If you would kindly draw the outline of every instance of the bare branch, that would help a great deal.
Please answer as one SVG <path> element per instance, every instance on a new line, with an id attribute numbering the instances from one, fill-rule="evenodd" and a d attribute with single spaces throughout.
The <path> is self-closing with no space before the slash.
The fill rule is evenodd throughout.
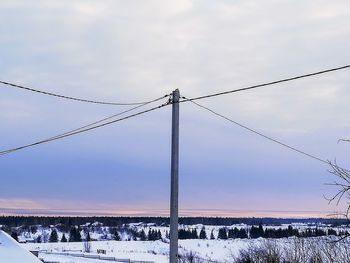
<path id="1" fill-rule="evenodd" d="M 338 188 L 337 192 L 331 197 L 329 198 L 324 195 L 324 197 L 329 203 L 335 202 L 338 207 L 339 204 L 345 197 L 349 199 L 350 195 L 350 172 L 347 170 L 341 167 L 337 164 L 336 158 L 333 162 L 328 160 L 331 169 L 327 171 L 332 174 L 334 175 L 339 179 L 332 183 L 328 183 L 325 185 L 335 186 Z M 349 202 L 345 214 L 342 214 L 347 220 L 350 212 L 350 207 Z"/>
<path id="2" fill-rule="evenodd" d="M 339 138 L 338 143 L 341 142 L 350 142 L 350 140 L 348 139 L 340 139 Z"/>

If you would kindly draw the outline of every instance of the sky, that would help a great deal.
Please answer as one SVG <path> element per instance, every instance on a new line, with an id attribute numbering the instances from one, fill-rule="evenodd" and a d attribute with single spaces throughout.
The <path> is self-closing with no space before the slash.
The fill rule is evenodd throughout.
<path id="1" fill-rule="evenodd" d="M 0 4 L 0 79 L 50 92 L 89 99 L 119 102 L 145 101 L 163 96 L 178 88 L 183 97 L 194 97 L 248 86 L 349 64 L 350 20 L 350 2 L 345 0 L 334 1 L 316 0 L 295 1 L 281 0 L 248 1 L 168 0 L 33 1 L 3 0 Z M 20 151 L 0 157 L 0 214 L 124 215 L 169 215 L 170 185 L 171 107 L 164 108 L 93 131 Z M 330 197 L 336 193 L 337 188 L 327 185 L 337 179 L 327 171 L 327 165 L 291 151 L 219 118 L 190 103 L 181 103 L 180 111 L 180 216 L 263 216 L 296 217 L 323 216 L 342 211 L 347 203 L 346 198 L 339 205 L 329 204 L 325 197 Z M 326 160 L 337 160 L 341 166 L 350 168 L 350 143 L 336 143 L 341 138 L 350 138 L 349 98 L 350 70 L 345 70 L 329 74 L 244 92 L 197 101 L 224 115 L 274 138 Z M 16 147 L 58 134 L 128 109 L 124 106 L 98 105 L 65 100 L 0 85 L 0 150 Z M 149 105 L 156 106 L 167 100 Z"/>

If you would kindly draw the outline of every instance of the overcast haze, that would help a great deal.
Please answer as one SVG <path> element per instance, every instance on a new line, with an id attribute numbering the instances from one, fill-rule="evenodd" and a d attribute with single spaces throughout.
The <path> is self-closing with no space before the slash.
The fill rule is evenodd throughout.
<path id="1" fill-rule="evenodd" d="M 350 63 L 350 1 L 189 1 L 19 1 L 13 0 L 0 2 L 0 79 L 51 92 L 91 99 L 121 102 L 142 101 L 162 96 L 179 87 L 182 96 L 190 97 L 234 89 L 343 65 Z M 139 215 L 167 215 L 169 200 L 171 107 L 165 108 L 94 131 L 0 157 L 0 212 L 15 213 L 22 209 L 38 213 L 76 213 Z M 180 215 L 264 216 L 318 216 L 341 210 L 342 206 L 329 205 L 323 196 L 335 193 L 335 189 L 324 184 L 334 180 L 324 164 L 290 151 L 231 124 L 189 103 L 182 103 L 180 111 Z M 350 138 L 349 98 L 350 70 L 344 70 L 326 75 L 200 101 L 205 105 L 252 128 L 324 159 L 337 159 L 342 166 L 349 167 L 350 144 L 337 142 L 338 138 Z M 121 111 L 128 107 L 95 105 L 64 100 L 28 92 L 0 85 L 0 150 L 22 145 L 66 131 Z"/>

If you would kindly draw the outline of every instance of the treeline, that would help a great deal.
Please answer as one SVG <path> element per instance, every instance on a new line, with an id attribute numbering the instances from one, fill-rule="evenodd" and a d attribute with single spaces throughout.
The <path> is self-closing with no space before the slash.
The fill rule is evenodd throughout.
<path id="1" fill-rule="evenodd" d="M 296 237 L 309 237 L 334 236 L 340 236 L 349 235 L 348 231 L 339 230 L 339 232 L 338 232 L 331 228 L 324 230 L 320 228 L 308 228 L 305 230 L 300 230 L 296 229 L 291 226 L 287 226 L 289 227 L 285 229 L 280 228 L 276 229 L 277 228 L 268 228 L 264 229 L 261 224 L 258 226 L 252 226 L 249 231 L 249 237 L 252 238 L 260 238 L 258 237 L 267 238 L 283 238 L 295 236 Z"/>
<path id="2" fill-rule="evenodd" d="M 205 229 L 204 227 L 199 231 L 199 235 L 196 229 L 180 229 L 178 235 L 179 239 L 217 239 L 232 239 L 239 238 L 243 239 L 248 237 L 247 231 L 243 228 L 239 229 L 235 227 L 235 228 L 232 229 L 222 228 L 219 229 L 217 237 L 215 237 L 213 232 L 212 230 L 210 236 L 207 236 L 207 234 Z"/>
<path id="3" fill-rule="evenodd" d="M 279 228 L 265 228 L 260 224 L 259 226 L 255 226 L 237 229 L 237 227 L 231 228 L 222 227 L 218 229 L 217 235 L 214 235 L 213 229 L 208 236 L 204 226 L 200 231 L 195 228 L 179 229 L 178 234 L 178 239 L 218 239 L 222 240 L 231 239 L 244 239 L 249 238 L 253 239 L 260 238 L 271 238 L 276 239 L 280 238 L 297 237 L 303 238 L 312 237 L 335 236 L 348 236 L 349 232 L 342 230 L 338 231 L 338 232 L 331 228 L 325 230 L 318 228 L 308 228 L 305 230 L 301 230 L 295 229 L 291 226 L 285 229 Z M 74 226 L 67 232 L 63 232 L 60 238 L 59 237 L 56 228 L 52 228 L 50 235 L 45 231 L 34 240 L 35 243 L 60 242 L 77 242 L 94 241 L 90 236 L 90 233 L 94 233 L 96 229 L 89 227 L 82 227 L 84 228 Z M 149 228 L 147 235 L 143 228 L 138 231 L 134 229 L 122 227 L 123 228 L 106 228 L 107 233 L 103 239 L 104 240 L 121 240 L 120 233 L 129 238 L 123 240 L 131 240 L 150 241 L 161 240 L 163 237 L 160 230 L 153 229 Z M 18 233 L 14 231 L 10 234 L 14 239 L 18 240 Z M 164 237 L 169 239 L 169 233 L 167 230 Z"/>
<path id="4" fill-rule="evenodd" d="M 0 219 L 0 225 L 5 225 L 9 227 L 27 226 L 40 225 L 44 226 L 57 225 L 64 225 L 68 227 L 87 224 L 88 223 L 99 222 L 106 226 L 115 227 L 121 226 L 125 224 L 137 223 L 142 222 L 147 224 L 152 223 L 158 226 L 165 225 L 169 225 L 169 217 L 70 217 L 52 216 L 48 217 L 40 216 L 2 216 Z M 266 218 L 242 218 L 198 217 L 184 217 L 179 219 L 179 223 L 185 225 L 194 225 L 198 224 L 209 225 L 225 225 L 227 226 L 236 224 L 257 225 L 261 224 L 265 225 L 278 226 L 284 224 L 301 223 L 313 225 L 316 224 L 325 224 L 335 226 L 344 225 L 349 222 L 345 219 L 324 219 L 320 218 L 300 219 Z"/>
<path id="5" fill-rule="evenodd" d="M 216 238 L 212 230 L 208 238 L 204 227 L 201 229 L 199 235 L 196 229 L 179 229 L 179 239 L 220 239 L 224 240 L 228 239 L 261 238 L 277 238 L 300 237 L 310 237 L 333 236 L 345 236 L 349 235 L 348 231 L 341 230 L 338 232 L 331 228 L 325 230 L 318 228 L 308 228 L 304 231 L 296 229 L 291 226 L 285 229 L 279 228 L 266 228 L 265 230 L 261 224 L 258 226 L 253 226 L 249 228 L 242 228 L 238 229 L 237 227 L 233 228 L 220 228 Z"/>

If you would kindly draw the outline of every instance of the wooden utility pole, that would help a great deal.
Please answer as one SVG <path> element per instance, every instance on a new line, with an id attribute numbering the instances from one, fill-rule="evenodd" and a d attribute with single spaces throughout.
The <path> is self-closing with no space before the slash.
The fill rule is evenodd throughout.
<path id="1" fill-rule="evenodd" d="M 172 94 L 172 137 L 171 160 L 171 186 L 170 209 L 170 263 L 178 263 L 178 183 L 179 149 L 179 103 L 180 93 L 177 88 Z"/>

